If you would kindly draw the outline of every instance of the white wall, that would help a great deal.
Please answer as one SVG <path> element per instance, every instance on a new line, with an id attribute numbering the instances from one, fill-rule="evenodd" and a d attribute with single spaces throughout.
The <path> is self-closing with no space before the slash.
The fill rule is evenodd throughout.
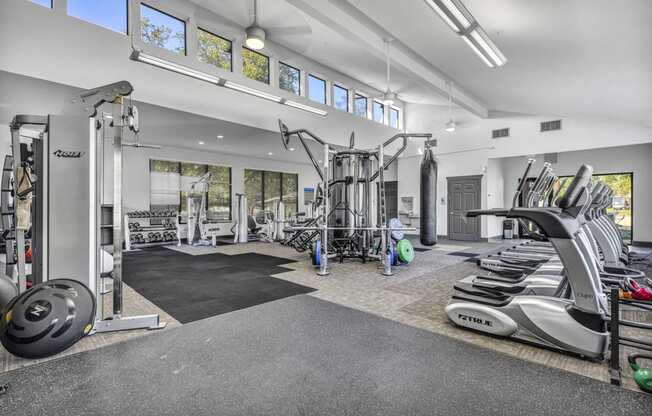
<path id="1" fill-rule="evenodd" d="M 551 165 L 558 176 L 574 175 L 581 164 L 587 163 L 593 166 L 596 174 L 633 172 L 633 232 L 635 241 L 652 242 L 652 190 L 652 143 L 648 144 L 616 147 L 559 153 L 558 163 Z M 526 157 L 512 157 L 501 160 L 503 165 L 505 186 L 504 205 L 511 206 L 513 193 L 524 170 L 526 161 Z M 541 168 L 543 161 L 543 156 L 539 155 L 532 171 L 532 176 L 536 175 Z"/>
<path id="2" fill-rule="evenodd" d="M 652 143 L 652 129 L 643 126 L 612 121 L 577 118 L 562 118 L 562 131 L 539 133 L 540 121 L 559 119 L 559 116 L 531 116 L 507 114 L 484 120 L 455 112 L 459 117 L 457 130 L 452 133 L 444 132 L 443 127 L 448 118 L 448 109 L 429 105 L 407 104 L 407 129 L 412 132 L 421 131 L 433 133 L 433 137 L 438 139 L 438 144 L 434 151 L 438 164 L 438 235 L 447 235 L 446 178 L 454 176 L 483 175 L 482 186 L 482 208 L 501 207 L 504 199 L 511 205 L 512 187 L 509 182 L 507 171 L 498 159 L 507 157 L 586 149 L 597 149 L 595 155 L 587 154 L 583 162 L 578 163 L 568 170 L 578 169 L 579 164 L 593 159 L 600 160 L 598 155 L 603 155 L 607 158 L 616 145 Z M 399 196 L 413 196 L 416 202 L 414 210 L 418 212 L 419 194 L 418 164 L 420 160 L 416 149 L 424 144 L 415 141 L 411 145 L 405 158 L 399 162 Z M 500 236 L 501 224 L 498 218 L 482 217 L 482 238 Z M 492 129 L 510 127 L 510 138 L 491 139 Z M 635 168 L 645 178 L 647 167 L 642 163 Z M 647 165 L 652 161 L 648 152 L 633 158 L 643 160 L 647 157 Z M 627 165 L 631 155 L 623 154 L 619 163 Z M 639 204 L 652 194 L 648 190 L 646 195 L 639 196 Z M 643 230 L 641 234 L 635 236 L 636 240 L 650 234 Z M 639 220 L 635 227 L 645 227 L 645 220 Z M 638 214 L 643 216 L 645 208 Z"/>

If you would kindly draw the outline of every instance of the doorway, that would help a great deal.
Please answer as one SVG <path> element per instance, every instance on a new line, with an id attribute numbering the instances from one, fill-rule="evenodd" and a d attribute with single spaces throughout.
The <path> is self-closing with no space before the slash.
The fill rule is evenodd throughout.
<path id="1" fill-rule="evenodd" d="M 480 195 L 481 191 L 481 183 L 482 175 L 475 175 L 471 176 L 448 177 L 448 237 L 450 240 L 473 241 L 481 241 L 480 221 L 480 217 L 470 218 L 465 218 L 465 212 L 472 209 L 481 209 L 481 203 Z"/>

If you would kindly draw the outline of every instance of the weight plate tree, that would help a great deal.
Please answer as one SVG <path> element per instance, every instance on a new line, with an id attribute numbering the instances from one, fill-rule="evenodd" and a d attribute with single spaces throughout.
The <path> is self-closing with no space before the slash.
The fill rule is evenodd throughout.
<path id="1" fill-rule="evenodd" d="M 56 354 L 68 348 L 90 332 L 93 326 L 96 310 L 96 304 L 95 297 L 88 287 L 76 280 L 64 279 L 55 279 L 35 285 L 29 290 L 14 298 L 6 308 L 0 322 L 0 342 L 12 354 L 25 358 L 41 358 Z"/>

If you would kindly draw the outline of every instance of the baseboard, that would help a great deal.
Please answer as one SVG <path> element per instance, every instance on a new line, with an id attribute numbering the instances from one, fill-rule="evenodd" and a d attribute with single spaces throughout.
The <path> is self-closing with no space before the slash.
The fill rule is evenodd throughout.
<path id="1" fill-rule="evenodd" d="M 633 240 L 632 245 L 636 246 L 645 247 L 652 247 L 652 242 L 648 241 L 634 241 Z"/>

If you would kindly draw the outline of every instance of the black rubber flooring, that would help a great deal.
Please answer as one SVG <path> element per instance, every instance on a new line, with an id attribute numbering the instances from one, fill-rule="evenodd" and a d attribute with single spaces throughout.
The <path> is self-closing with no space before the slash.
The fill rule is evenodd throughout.
<path id="1" fill-rule="evenodd" d="M 446 253 L 449 255 L 455 256 L 472 258 L 476 257 L 480 255 L 479 253 L 467 252 L 463 251 L 460 251 L 456 252 Z"/>
<path id="2" fill-rule="evenodd" d="M 0 375 L 0 384 L 9 385 L 6 393 L 0 396 L 2 415 L 285 415 L 395 415 L 572 416 L 649 416 L 652 409 L 652 396 L 625 390 L 593 379 L 534 364 L 462 342 L 304 295 L 289 298 L 189 324 L 176 328 Z"/>
<path id="3" fill-rule="evenodd" d="M 199 255 L 195 256 L 164 248 L 160 247 L 126 253 L 123 262 L 123 278 L 125 283 L 179 321 L 185 323 L 245 308 L 286 297 L 311 292 L 315 289 L 272 277 L 270 275 L 290 270 L 279 266 L 294 261 L 288 259 L 251 253 L 237 255 L 213 254 Z"/>

